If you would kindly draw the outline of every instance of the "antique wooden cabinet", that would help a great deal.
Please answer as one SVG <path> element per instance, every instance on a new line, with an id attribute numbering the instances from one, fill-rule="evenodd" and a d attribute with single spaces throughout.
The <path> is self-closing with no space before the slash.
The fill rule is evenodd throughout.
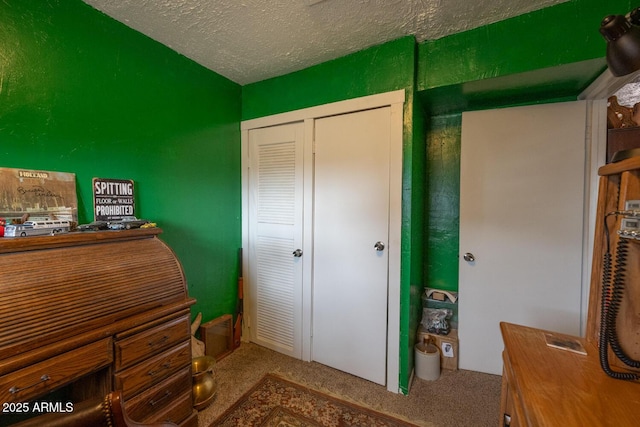
<path id="1" fill-rule="evenodd" d="M 54 410 L 119 389 L 123 391 L 127 412 L 135 421 L 146 422 L 169 420 L 183 426 L 197 426 L 197 414 L 193 408 L 191 384 L 190 307 L 195 301 L 188 296 L 182 267 L 170 248 L 158 238 L 159 229 L 75 233 L 48 236 L 0 239 L 0 402 L 12 410 L 0 414 L 0 424 L 6 425 L 39 415 L 33 404 L 40 402 L 65 404 Z M 17 408 L 24 402 L 31 402 L 28 410 L 21 413 Z"/>
<path id="2" fill-rule="evenodd" d="M 507 323 L 501 323 L 504 346 L 503 358 L 504 363 L 501 416 L 501 425 L 520 426 L 634 426 L 640 423 L 640 279 L 640 156 L 601 166 L 599 173 L 600 177 L 586 337 L 573 337 Z M 554 340 L 578 343 L 579 350 L 548 346 L 549 336 Z"/>

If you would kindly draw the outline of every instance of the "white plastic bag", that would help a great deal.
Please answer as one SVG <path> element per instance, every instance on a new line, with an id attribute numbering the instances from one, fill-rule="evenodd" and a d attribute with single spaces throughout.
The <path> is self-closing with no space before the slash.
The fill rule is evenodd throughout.
<path id="1" fill-rule="evenodd" d="M 450 327 L 449 320 L 453 314 L 451 310 L 448 309 L 424 308 L 421 323 L 424 328 L 430 333 L 433 333 L 441 335 L 445 335 L 449 334 L 451 328 Z"/>

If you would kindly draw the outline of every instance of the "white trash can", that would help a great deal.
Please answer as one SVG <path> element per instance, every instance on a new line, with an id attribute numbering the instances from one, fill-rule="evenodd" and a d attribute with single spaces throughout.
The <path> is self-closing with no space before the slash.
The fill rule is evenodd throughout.
<path id="1" fill-rule="evenodd" d="M 417 377 L 426 380 L 435 380 L 439 378 L 440 374 L 440 352 L 437 346 L 430 342 L 423 342 L 415 345 L 415 370 Z"/>

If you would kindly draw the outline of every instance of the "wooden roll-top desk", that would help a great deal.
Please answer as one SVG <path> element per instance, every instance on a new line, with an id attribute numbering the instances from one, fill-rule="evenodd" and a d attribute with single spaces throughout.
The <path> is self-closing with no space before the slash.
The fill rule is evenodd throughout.
<path id="1" fill-rule="evenodd" d="M 103 396 L 114 390 L 122 390 L 128 415 L 138 422 L 171 421 L 181 426 L 197 426 L 197 414 L 193 408 L 192 393 L 190 327 L 190 308 L 195 301 L 188 296 L 183 270 L 173 251 L 158 237 L 161 229 L 146 229 L 59 234 L 55 236 L 0 238 L 0 403 L 4 410 L 0 415 L 0 425 L 8 425 L 51 411 L 65 411 L 84 400 Z"/>

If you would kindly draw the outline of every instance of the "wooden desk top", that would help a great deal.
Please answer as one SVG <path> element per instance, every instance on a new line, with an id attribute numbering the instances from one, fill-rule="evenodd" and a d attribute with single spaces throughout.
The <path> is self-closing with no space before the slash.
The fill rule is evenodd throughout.
<path id="1" fill-rule="evenodd" d="M 587 356 L 568 351 L 547 346 L 544 333 L 550 333 L 559 337 L 577 338 L 561 334 L 502 322 L 501 327 L 505 348 L 504 354 L 505 370 L 515 394 L 516 403 L 522 410 L 520 424 L 527 426 L 561 426 L 565 427 L 606 426 L 640 426 L 640 382 L 631 382 L 612 379 L 605 374 L 600 367 L 597 347 L 579 338 L 586 350 Z"/>

